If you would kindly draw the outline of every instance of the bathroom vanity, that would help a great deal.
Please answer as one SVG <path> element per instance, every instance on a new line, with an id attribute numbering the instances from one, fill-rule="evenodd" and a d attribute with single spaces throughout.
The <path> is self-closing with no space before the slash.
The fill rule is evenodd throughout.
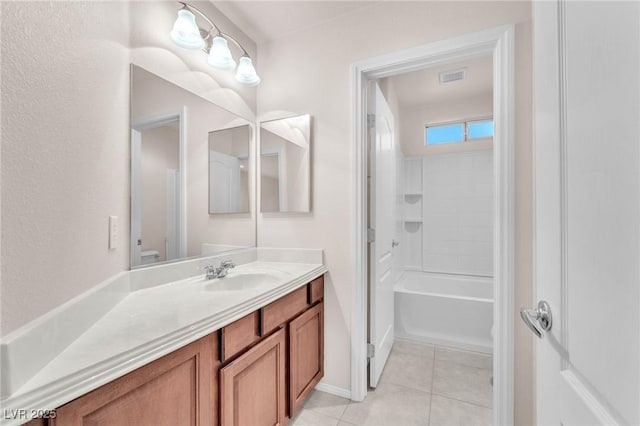
<path id="1" fill-rule="evenodd" d="M 234 254 L 196 259 L 125 272 L 94 291 L 73 301 L 2 342 L 2 350 L 6 355 L 3 378 L 5 396 L 0 399 L 4 415 L 0 420 L 2 425 L 109 425 L 129 424 L 142 425 L 286 425 L 324 375 L 324 275 L 328 271 L 322 262 L 322 250 L 258 249 L 242 250 Z M 219 264 L 229 260 L 237 264 L 224 278 L 210 279 L 192 273 L 208 263 Z M 108 302 L 109 294 L 118 295 L 100 315 L 95 308 Z M 42 339 L 48 339 L 48 352 L 42 351 Z"/>
<path id="2" fill-rule="evenodd" d="M 151 425 L 285 425 L 323 376 L 323 299 L 324 277 L 322 276 L 275 301 L 212 333 L 56 409 L 56 418 L 48 421 L 53 425 L 118 425 L 122 424 Z M 47 424 L 45 420 L 35 420 L 41 424 Z"/>

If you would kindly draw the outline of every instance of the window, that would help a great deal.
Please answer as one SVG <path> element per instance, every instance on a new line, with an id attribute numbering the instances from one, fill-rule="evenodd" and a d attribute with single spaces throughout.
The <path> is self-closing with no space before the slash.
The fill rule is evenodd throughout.
<path id="1" fill-rule="evenodd" d="M 466 122 L 467 128 L 467 140 L 485 138 L 493 137 L 494 132 L 493 125 L 493 120 L 482 120 L 478 121 Z"/>
<path id="2" fill-rule="evenodd" d="M 427 126 L 425 134 L 425 145 L 435 145 L 455 143 L 493 137 L 494 132 L 493 125 L 493 119 L 485 119 L 483 120 L 478 120 L 432 126 Z"/>
<path id="3" fill-rule="evenodd" d="M 458 123 L 456 124 L 445 125 L 439 126 L 427 127 L 426 130 L 427 144 L 431 145 L 451 143 L 460 142 L 464 141 L 464 123 Z"/>

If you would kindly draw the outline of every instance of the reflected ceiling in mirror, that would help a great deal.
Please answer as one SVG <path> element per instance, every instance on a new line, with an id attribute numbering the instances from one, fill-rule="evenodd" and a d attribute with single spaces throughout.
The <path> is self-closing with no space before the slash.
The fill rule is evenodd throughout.
<path id="1" fill-rule="evenodd" d="M 252 137 L 251 124 L 244 119 L 216 105 L 137 66 L 131 66 L 131 267 L 138 267 L 255 246 L 256 240 L 255 214 L 251 214 L 255 187 L 249 177 L 254 175 L 252 169 Z M 246 129 L 233 134 L 239 164 L 246 170 L 244 181 L 241 173 L 238 182 L 246 185 L 238 197 L 238 208 L 245 214 L 235 215 L 210 215 L 210 141 L 214 135 L 228 131 L 234 133 L 234 129 Z"/>
<path id="2" fill-rule="evenodd" d="M 298 116 L 262 122 L 260 124 L 260 156 L 261 212 L 274 212 L 305 213 L 310 211 L 310 155 L 311 133 L 311 116 L 306 114 Z"/>

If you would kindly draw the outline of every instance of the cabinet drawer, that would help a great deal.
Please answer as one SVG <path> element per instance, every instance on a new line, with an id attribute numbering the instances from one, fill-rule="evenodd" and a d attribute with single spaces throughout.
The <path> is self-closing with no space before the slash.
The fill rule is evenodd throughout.
<path id="1" fill-rule="evenodd" d="M 221 332 L 221 362 L 225 361 L 260 339 L 259 312 L 257 311 L 242 318 L 223 328 Z"/>
<path id="2" fill-rule="evenodd" d="M 308 286 L 306 285 L 268 305 L 262 309 L 262 334 L 265 335 L 276 328 L 294 317 L 299 313 L 303 311 L 309 306 L 308 301 Z"/>
<path id="3" fill-rule="evenodd" d="M 317 278 L 310 283 L 310 303 L 313 304 L 323 299 L 324 293 L 324 275 Z"/>

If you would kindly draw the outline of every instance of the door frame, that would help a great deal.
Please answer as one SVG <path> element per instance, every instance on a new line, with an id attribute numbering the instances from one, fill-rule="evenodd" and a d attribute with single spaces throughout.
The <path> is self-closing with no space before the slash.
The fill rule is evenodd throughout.
<path id="1" fill-rule="evenodd" d="M 186 159 L 186 107 L 183 106 L 177 110 L 165 113 L 147 116 L 132 120 L 131 125 L 131 184 L 130 203 L 131 207 L 130 216 L 131 235 L 130 242 L 130 269 L 141 265 L 134 265 L 135 257 L 136 229 L 139 225 L 134 219 L 134 210 L 140 210 L 139 196 L 141 191 L 139 185 L 141 150 L 141 132 L 168 124 L 177 121 L 179 122 L 179 175 L 180 179 L 178 196 L 179 204 L 179 210 L 180 234 L 178 238 L 178 254 L 180 259 L 186 257 L 187 234 L 186 197 L 187 190 L 186 175 L 187 168 Z"/>
<path id="2" fill-rule="evenodd" d="M 367 81 L 382 78 L 488 54 L 493 55 L 494 143 L 494 319 L 495 333 L 493 349 L 494 394 L 493 398 L 494 424 L 513 424 L 514 406 L 514 182 L 514 26 L 510 24 L 464 35 L 359 61 L 352 64 L 352 116 L 354 145 L 354 205 L 352 245 L 355 260 L 353 270 L 351 334 L 351 400 L 362 401 L 367 395 L 367 206 Z"/>

